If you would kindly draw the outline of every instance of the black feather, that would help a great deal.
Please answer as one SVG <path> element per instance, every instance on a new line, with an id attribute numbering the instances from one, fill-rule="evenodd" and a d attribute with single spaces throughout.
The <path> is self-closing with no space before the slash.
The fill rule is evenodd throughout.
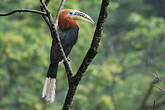
<path id="1" fill-rule="evenodd" d="M 68 56 L 71 51 L 72 48 L 75 44 L 77 42 L 78 36 L 79 27 L 77 26 L 76 26 L 72 28 L 67 30 L 62 30 L 58 29 L 59 35 L 61 40 L 62 46 L 64 50 L 66 56 Z M 57 39 L 53 39 L 52 44 L 50 58 L 50 62 L 52 63 L 50 63 L 47 75 L 47 77 L 56 78 L 58 66 L 59 62 L 62 61 L 62 57 L 58 51 L 56 40 Z"/>

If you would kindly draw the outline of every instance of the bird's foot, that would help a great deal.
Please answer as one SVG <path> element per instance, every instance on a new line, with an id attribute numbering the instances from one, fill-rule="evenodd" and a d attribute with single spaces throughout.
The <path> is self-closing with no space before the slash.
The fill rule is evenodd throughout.
<path id="1" fill-rule="evenodd" d="M 67 61 L 71 62 L 69 61 L 71 61 L 69 57 L 67 57 Z M 60 64 L 64 62 L 65 61 L 63 60 L 58 63 Z"/>
<path id="2" fill-rule="evenodd" d="M 70 62 L 71 61 L 69 57 L 67 57 L 67 60 Z"/>

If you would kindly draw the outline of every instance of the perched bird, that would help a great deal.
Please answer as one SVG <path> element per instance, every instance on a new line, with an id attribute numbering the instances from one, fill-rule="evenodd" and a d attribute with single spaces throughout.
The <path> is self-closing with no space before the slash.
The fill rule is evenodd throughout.
<path id="1" fill-rule="evenodd" d="M 60 11 L 58 17 L 58 32 L 61 40 L 62 46 L 66 56 L 68 56 L 72 48 L 75 44 L 77 41 L 78 37 L 79 27 L 77 23 L 76 24 L 76 20 L 83 20 L 89 22 L 93 24 L 94 22 L 91 17 L 84 13 L 76 10 L 68 9 L 64 9 Z M 55 96 L 56 80 L 58 65 L 61 60 L 62 62 L 62 57 L 58 51 L 57 44 L 55 40 L 56 39 L 53 39 L 52 44 L 50 58 L 50 63 L 45 82 L 43 89 L 42 96 L 44 98 L 49 102 L 54 102 Z"/>

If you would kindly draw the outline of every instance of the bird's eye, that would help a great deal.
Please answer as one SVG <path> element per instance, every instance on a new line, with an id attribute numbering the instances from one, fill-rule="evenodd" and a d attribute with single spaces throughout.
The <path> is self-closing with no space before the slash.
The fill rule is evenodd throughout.
<path id="1" fill-rule="evenodd" d="M 70 12 L 68 13 L 71 15 L 74 13 Z"/>

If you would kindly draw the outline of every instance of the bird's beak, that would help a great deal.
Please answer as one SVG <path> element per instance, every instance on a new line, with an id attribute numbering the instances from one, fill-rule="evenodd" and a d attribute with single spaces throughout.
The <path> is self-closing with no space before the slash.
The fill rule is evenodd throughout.
<path id="1" fill-rule="evenodd" d="M 83 20 L 89 22 L 93 24 L 95 23 L 92 18 L 85 13 L 75 10 L 74 9 L 74 13 L 72 17 L 73 18 L 77 20 Z"/>

